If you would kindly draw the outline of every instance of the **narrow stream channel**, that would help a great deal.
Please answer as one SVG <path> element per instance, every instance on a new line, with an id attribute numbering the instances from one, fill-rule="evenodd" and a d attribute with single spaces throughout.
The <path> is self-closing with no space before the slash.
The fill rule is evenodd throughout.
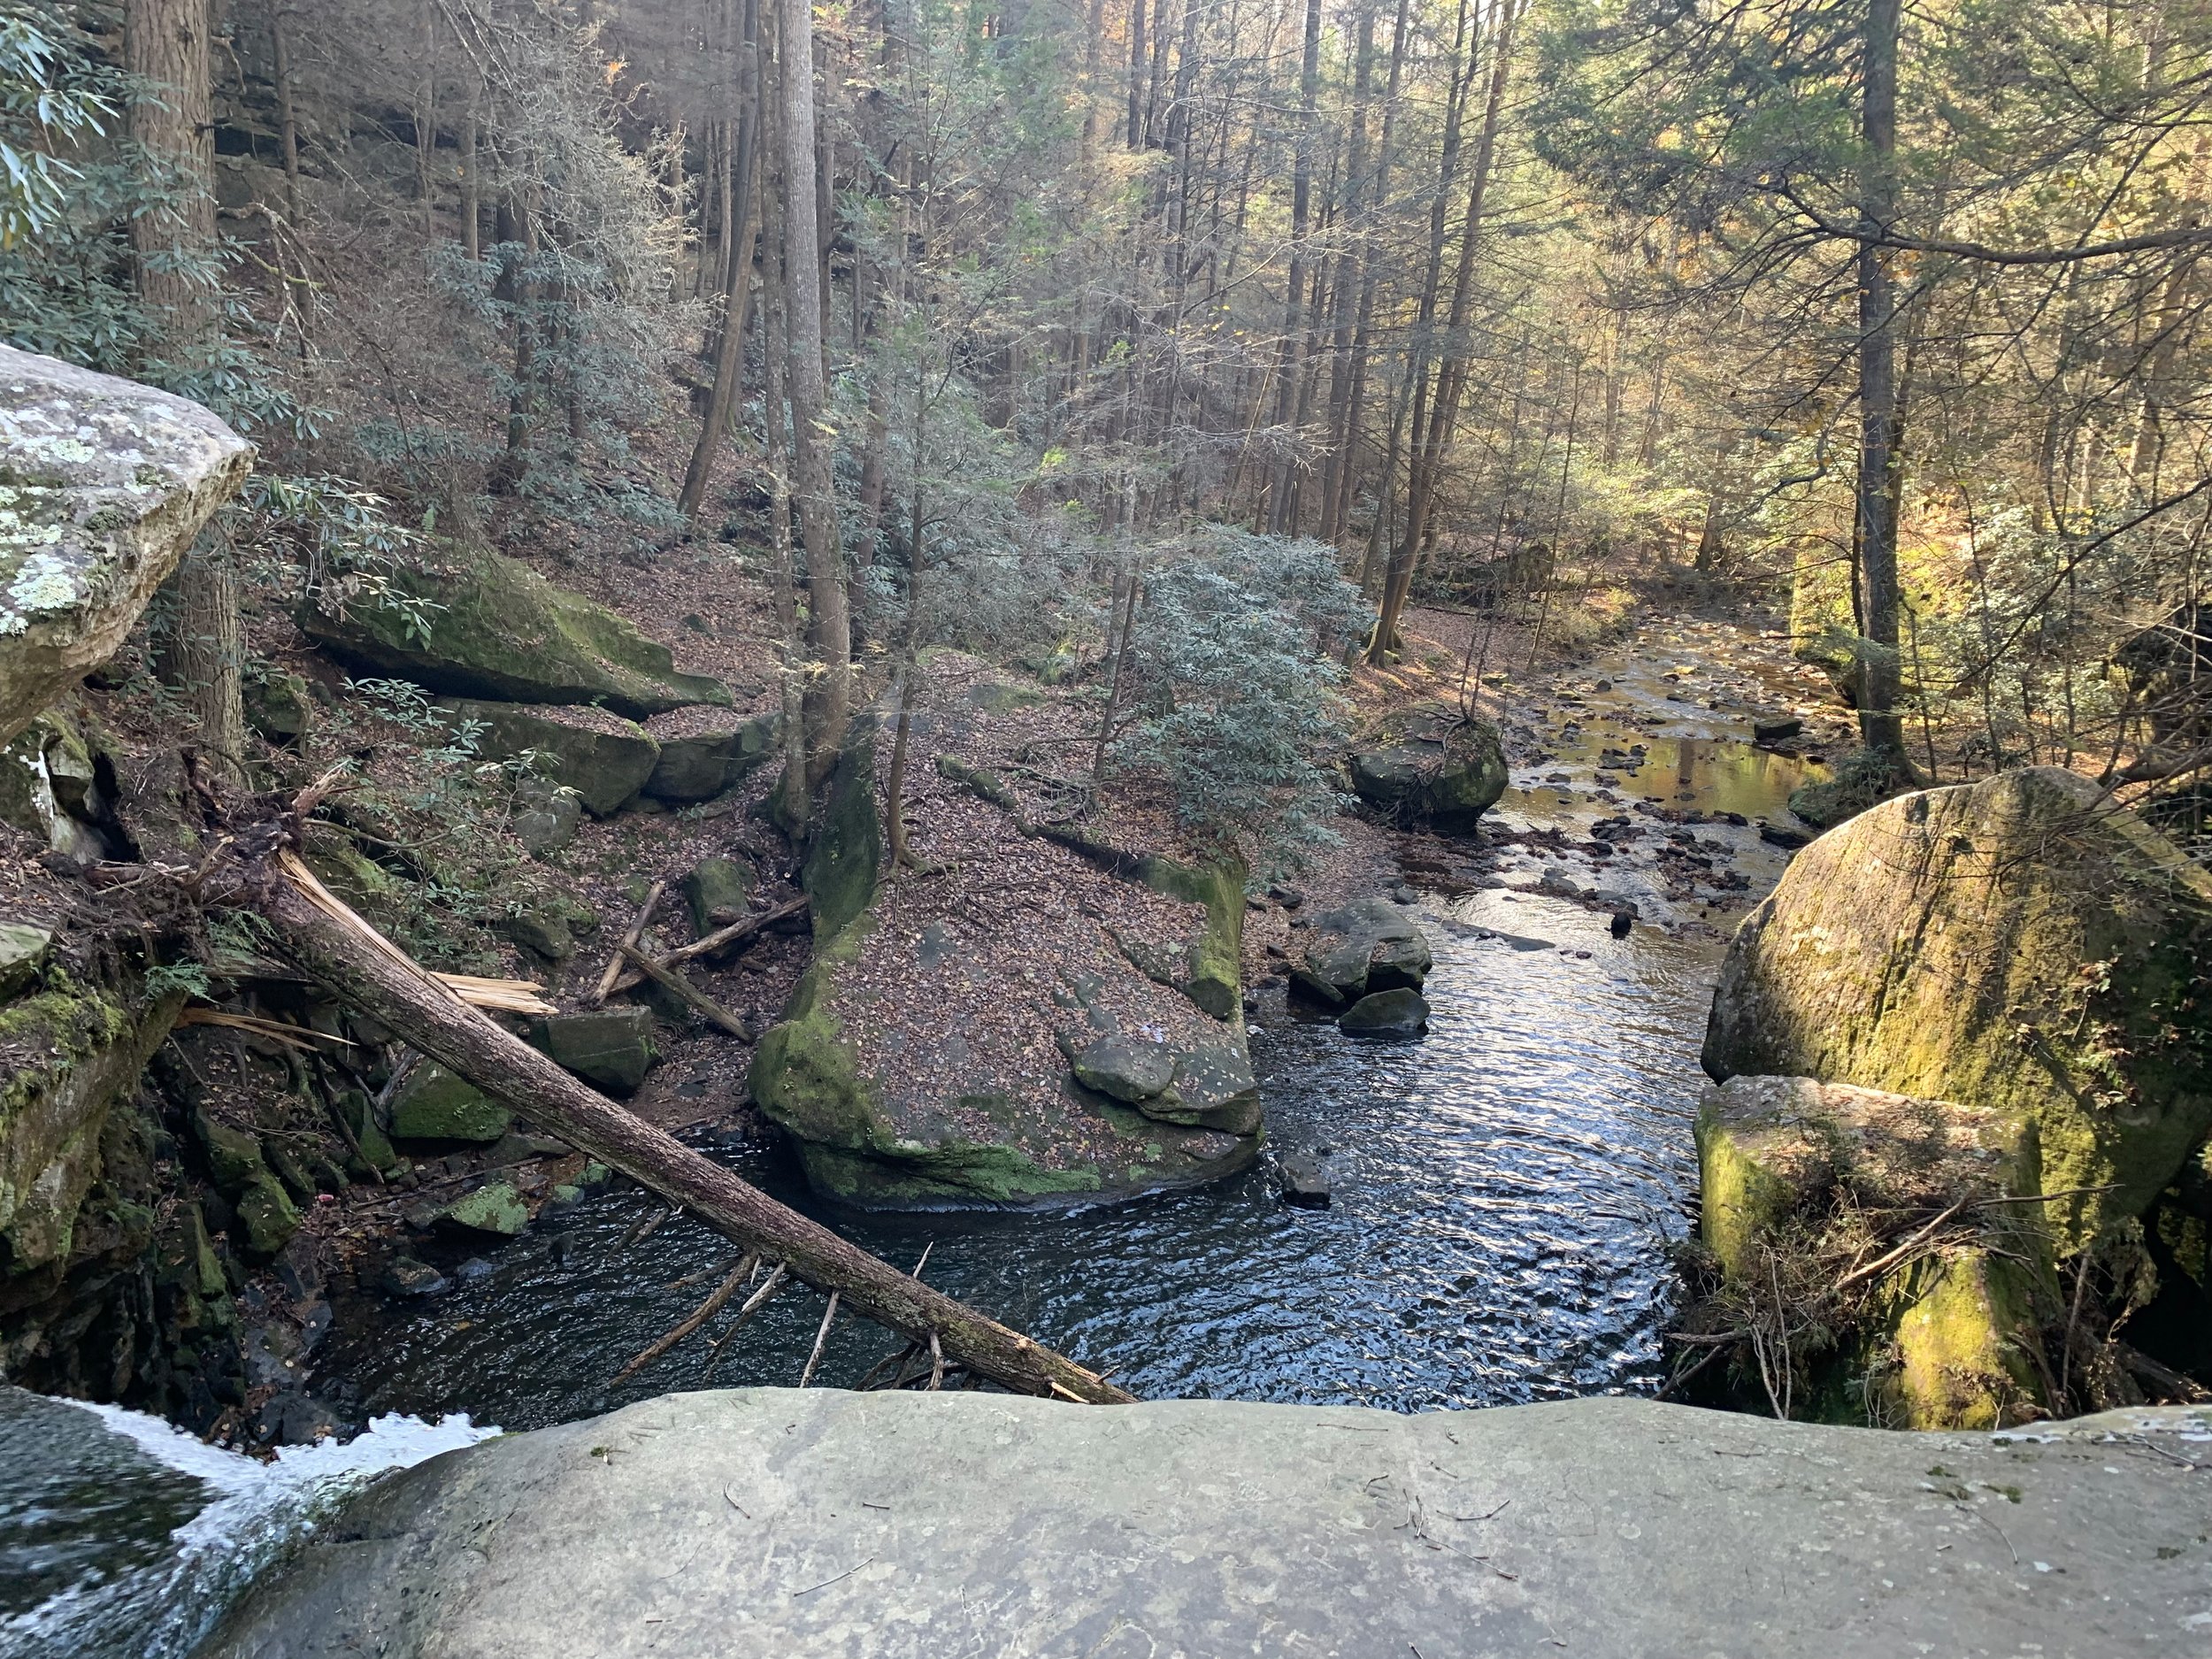
<path id="1" fill-rule="evenodd" d="M 1434 951 L 1430 1033 L 1417 1043 L 1363 1043 L 1265 994 L 1251 1041 L 1266 1102 L 1269 1152 L 1253 1171 L 1209 1189 L 1085 1212 L 863 1217 L 819 1205 L 784 1152 L 691 1138 L 767 1190 L 902 1265 L 926 1257 L 931 1283 L 1112 1374 L 1142 1398 L 1206 1396 L 1418 1409 L 1476 1407 L 1657 1386 L 1675 1279 L 1669 1256 L 1697 1179 L 1690 1124 L 1701 1078 L 1696 1060 L 1723 935 L 1661 893 L 1647 866 L 1535 843 L 1530 831 L 1578 838 L 1625 809 L 1692 810 L 1704 849 L 1763 892 L 1785 861 L 1757 829 L 1812 772 L 1800 761 L 1733 741 L 1732 724 L 1625 664 L 1626 683 L 1559 700 L 1494 817 L 1520 842 L 1496 866 L 1502 887 L 1418 897 Z M 611 1379 L 628 1358 L 694 1307 L 734 1253 L 725 1240 L 680 1215 L 638 1235 L 665 1207 L 634 1187 L 603 1191 L 481 1258 L 444 1261 L 452 1291 L 421 1302 L 343 1297 L 318 1366 L 323 1379 L 360 1379 L 350 1412 L 380 1421 L 350 1447 L 303 1448 L 271 1466 L 185 1441 L 150 1418 L 0 1394 L 0 1460 L 14 1479 L 0 1502 L 0 1654 L 176 1659 L 242 1579 L 351 1481 L 480 1435 L 466 1420 L 518 1430 L 574 1419 L 660 1393 L 712 1386 L 795 1383 L 822 1310 L 811 1292 L 777 1297 L 714 1358 L 695 1340 L 618 1387 Z M 1335 1177 L 1333 1207 L 1294 1210 L 1277 1198 L 1273 1161 L 1294 1151 L 1326 1151 Z M 849 1386 L 890 1350 L 886 1332 L 848 1319 L 830 1339 L 820 1380 Z M 1614 938 L 1606 916 L 1539 887 L 1588 891 L 1600 877 L 1629 894 L 1649 925 Z"/>

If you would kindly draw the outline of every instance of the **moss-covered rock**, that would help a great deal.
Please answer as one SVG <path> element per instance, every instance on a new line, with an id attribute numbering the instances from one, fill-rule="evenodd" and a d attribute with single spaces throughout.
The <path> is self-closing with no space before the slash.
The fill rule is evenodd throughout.
<path id="1" fill-rule="evenodd" d="M 33 983 L 53 941 L 52 930 L 30 925 L 0 924 L 0 1002 L 12 997 Z"/>
<path id="2" fill-rule="evenodd" d="M 252 1258 L 264 1262 L 273 1258 L 290 1240 L 300 1225 L 299 1211 L 282 1185 L 272 1172 L 264 1168 L 234 1201 L 234 1208 L 242 1236 L 236 1240 Z"/>
<path id="3" fill-rule="evenodd" d="M 206 409 L 180 397 L 45 357 L 0 346 L 0 448 L 7 460 L 0 482 L 0 743 L 13 738 L 27 722 L 113 654 L 200 528 L 248 477 L 254 450 Z"/>
<path id="4" fill-rule="evenodd" d="M 100 1171 L 102 1136 L 114 1100 L 137 1079 L 150 1056 L 169 1032 L 184 999 L 180 992 L 142 1000 L 126 989 L 86 986 L 58 968 L 46 970 L 42 988 L 0 1005 L 0 1279 L 67 1258 L 81 1207 Z"/>
<path id="5" fill-rule="evenodd" d="M 1739 930 L 1722 969 L 1703 1048 L 1704 1068 L 1717 1079 L 1744 1074 L 1808 1076 L 1962 1104 L 1999 1115 L 2016 1143 L 2035 1147 L 2038 1192 L 2069 1194 L 2043 1206 L 2068 1252 L 2144 1210 L 2212 1129 L 2212 876 L 2085 779 L 2039 767 L 1888 801 L 1814 841 Z"/>
<path id="6" fill-rule="evenodd" d="M 1189 949 L 1187 972 L 1177 987 L 1202 1009 L 1217 1019 L 1227 1020 L 1238 1015 L 1241 1006 L 1241 937 L 1245 910 L 1243 888 L 1247 872 L 1241 864 L 1227 862 L 1195 866 L 1157 856 L 1145 858 L 1141 871 L 1143 881 L 1155 891 L 1183 902 L 1202 905 L 1207 914 L 1203 929 Z"/>
<path id="7" fill-rule="evenodd" d="M 756 872 L 745 861 L 722 856 L 711 856 L 702 860 L 684 877 L 680 888 L 695 934 L 700 936 L 742 918 L 748 912 L 749 897 L 756 880 Z"/>
<path id="8" fill-rule="evenodd" d="M 438 707 L 460 730 L 474 733 L 477 752 L 499 760 L 536 756 L 539 769 L 597 817 L 607 817 L 638 795 L 659 760 L 660 746 L 642 727 L 603 710 L 574 710 L 557 705 L 534 706 L 454 698 Z"/>
<path id="9" fill-rule="evenodd" d="M 676 672 L 670 652 L 613 612 L 582 596 L 555 588 L 526 565 L 486 549 L 444 541 L 424 561 L 396 572 L 384 592 L 344 577 L 326 583 L 300 611 L 300 626 L 334 657 L 360 672 L 411 679 L 436 691 L 525 703 L 597 703 L 634 719 L 690 704 L 728 705 L 729 691 L 718 680 Z"/>
<path id="10" fill-rule="evenodd" d="M 497 1141 L 511 1126 L 511 1112 L 471 1084 L 435 1064 L 423 1063 L 406 1077 L 392 1103 L 392 1133 L 401 1140 L 453 1141 L 488 1143 Z"/>
<path id="11" fill-rule="evenodd" d="M 96 760 L 91 745 L 75 720 L 59 707 L 43 710 L 0 749 L 0 822 L 42 836 L 52 849 L 82 862 L 108 857 L 110 849 L 96 823 L 104 810 L 97 792 Z"/>
<path id="12" fill-rule="evenodd" d="M 873 901 L 882 872 L 884 838 L 876 796 L 875 724 L 871 716 L 856 718 L 831 778 L 819 821 L 802 870 L 802 885 L 810 900 L 817 940 L 834 938 L 866 910 Z"/>
<path id="13" fill-rule="evenodd" d="M 1770 1287 L 1798 1281 L 1797 1257 L 1814 1265 L 1860 1217 L 1911 1217 L 1910 1233 L 1947 1215 L 1967 1218 L 1868 1286 L 1866 1301 L 1819 1310 L 1834 1339 L 1815 1366 L 1815 1409 L 1841 1420 L 1873 1419 L 1916 1428 L 1989 1428 L 2040 1414 L 2044 1405 L 2033 1357 L 2042 1311 L 2055 1303 L 2047 1243 L 2029 1207 L 1972 1203 L 2032 1194 L 2039 1173 L 2033 1134 L 1996 1110 L 1797 1077 L 1737 1076 L 1704 1092 L 1697 1119 L 1702 1240 L 1730 1289 L 1753 1307 L 1768 1304 Z"/>
<path id="14" fill-rule="evenodd" d="M 296 743 L 313 728 L 315 705 L 308 682 L 297 673 L 271 669 L 247 678 L 243 689 L 243 706 L 248 722 L 263 739 L 277 744 Z"/>
<path id="15" fill-rule="evenodd" d="M 1499 800 L 1508 783 L 1508 772 L 1498 732 L 1486 721 L 1464 718 L 1456 709 L 1432 703 L 1394 712 L 1351 748 L 1347 760 L 1353 788 L 1362 800 L 1402 823 L 1452 835 L 1471 833 L 1481 815 Z"/>
<path id="16" fill-rule="evenodd" d="M 511 1238 L 520 1234 L 528 1225 L 529 1213 L 518 1190 L 510 1181 L 496 1179 L 473 1189 L 448 1207 L 438 1217 L 441 1223 L 465 1233 Z"/>

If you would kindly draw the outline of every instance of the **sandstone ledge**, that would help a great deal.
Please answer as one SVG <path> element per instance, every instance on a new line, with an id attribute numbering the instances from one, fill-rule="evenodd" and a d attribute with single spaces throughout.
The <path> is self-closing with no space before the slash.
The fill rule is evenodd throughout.
<path id="1" fill-rule="evenodd" d="M 2037 1439 L 1820 1428 L 1615 1398 L 1413 1417 L 1359 1409 L 1194 1402 L 1089 1409 L 1005 1396 L 746 1389 L 667 1396 L 592 1421 L 492 1441 L 398 1475 L 357 1502 L 260 1586 L 205 1651 L 231 1659 L 431 1655 L 861 1656 L 1333 1655 L 1467 1659 L 1490 1655 L 1853 1656 L 2038 1651 L 2047 1658 L 2202 1655 L 2212 1623 L 2207 1563 L 2212 1417 L 2137 1412 L 2045 1429 Z"/>

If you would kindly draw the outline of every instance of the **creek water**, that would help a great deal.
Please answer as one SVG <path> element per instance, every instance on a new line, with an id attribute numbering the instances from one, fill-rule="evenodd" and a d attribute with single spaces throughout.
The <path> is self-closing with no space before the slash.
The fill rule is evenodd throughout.
<path id="1" fill-rule="evenodd" d="M 1253 1171 L 1207 1189 L 1070 1213 L 862 1216 L 821 1207 L 781 1151 L 697 1140 L 749 1179 L 895 1262 L 926 1261 L 929 1282 L 1112 1374 L 1141 1397 L 1210 1396 L 1422 1409 L 1470 1407 L 1657 1386 L 1674 1278 L 1669 1257 L 1697 1179 L 1690 1123 L 1700 1080 L 1696 1057 L 1723 940 L 1653 894 L 1642 911 L 1671 923 L 1613 937 L 1605 915 L 1532 888 L 1540 866 L 1503 860 L 1503 886 L 1418 898 L 1434 952 L 1429 1034 L 1418 1042 L 1363 1043 L 1266 994 L 1251 1042 L 1266 1104 L 1269 1150 Z M 622 1386 L 610 1380 L 627 1359 L 697 1304 L 733 1254 L 717 1234 L 664 1208 L 634 1187 L 603 1191 L 472 1262 L 447 1261 L 452 1290 L 421 1302 L 342 1298 L 319 1368 L 358 1391 L 344 1403 L 379 1425 L 349 1447 L 303 1448 L 270 1466 L 184 1441 L 150 1418 L 0 1394 L 0 1463 L 16 1479 L 0 1497 L 0 1655 L 182 1655 L 239 1584 L 356 1480 L 480 1435 L 468 1418 L 518 1430 L 580 1417 L 658 1393 L 716 1385 L 795 1383 L 823 1309 L 810 1291 L 776 1296 L 715 1355 L 696 1339 Z M 1625 802 L 1667 803 L 1755 820 L 1712 829 L 1763 891 L 1784 856 L 1758 840 L 1755 819 L 1779 816 L 1805 765 L 1742 743 L 1655 680 L 1557 709 L 1497 815 L 1502 827 L 1581 831 Z M 845 1319 L 828 1340 L 820 1381 L 850 1385 L 890 1350 L 887 1333 Z M 1292 1209 L 1276 1196 L 1275 1160 L 1325 1149 L 1336 1187 L 1329 1209 Z"/>

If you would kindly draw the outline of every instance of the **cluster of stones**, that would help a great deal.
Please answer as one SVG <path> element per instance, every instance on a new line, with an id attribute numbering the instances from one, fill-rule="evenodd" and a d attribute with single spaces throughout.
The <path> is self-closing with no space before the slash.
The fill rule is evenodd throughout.
<path id="1" fill-rule="evenodd" d="M 1432 950 L 1417 923 L 1406 910 L 1386 899 L 1369 896 L 1322 914 L 1308 924 L 1301 918 L 1292 925 L 1304 938 L 1290 965 L 1291 983 L 1298 992 L 1326 1009 L 1337 1010 L 1340 1029 L 1357 1037 L 1417 1037 L 1425 1031 L 1430 1010 L 1421 992 L 1432 963 Z"/>

